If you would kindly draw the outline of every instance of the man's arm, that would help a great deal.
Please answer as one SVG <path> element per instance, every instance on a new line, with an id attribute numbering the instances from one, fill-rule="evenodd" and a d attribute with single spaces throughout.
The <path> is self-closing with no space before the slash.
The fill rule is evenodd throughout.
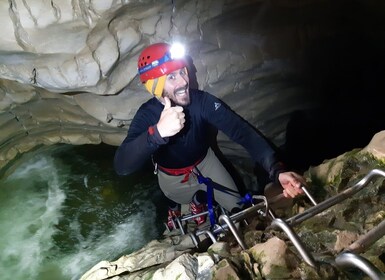
<path id="1" fill-rule="evenodd" d="M 152 154 L 162 145 L 168 143 L 169 137 L 175 135 L 184 127 L 185 120 L 182 106 L 177 106 L 171 107 L 171 101 L 166 96 L 164 99 L 165 104 L 158 120 L 154 119 L 155 113 L 150 111 L 150 109 L 139 109 L 131 124 L 126 138 L 118 148 L 115 155 L 114 162 L 115 171 L 120 175 L 127 175 L 139 169 Z M 152 126 L 150 122 L 158 122 Z"/>
<path id="2" fill-rule="evenodd" d="M 249 123 L 234 112 L 222 101 L 214 96 L 206 93 L 206 95 L 203 101 L 203 112 L 202 112 L 204 119 L 223 132 L 233 141 L 243 146 L 249 153 L 254 162 L 259 163 L 269 174 L 271 180 L 277 179 L 277 171 L 284 170 L 284 166 L 279 161 L 276 155 L 276 151 L 272 147 L 265 137 L 256 129 L 249 124 Z"/>
<path id="3" fill-rule="evenodd" d="M 118 148 L 115 154 L 114 161 L 114 167 L 117 174 L 122 175 L 128 175 L 139 169 L 148 160 L 152 153 L 156 151 L 160 145 L 167 143 L 167 139 L 163 139 L 159 134 L 156 125 L 150 126 L 145 125 L 148 129 L 142 128 L 140 124 L 137 124 L 133 121 L 128 132 L 127 136 L 122 143 Z"/>
<path id="4" fill-rule="evenodd" d="M 288 172 L 285 166 L 278 157 L 276 152 L 268 141 L 256 128 L 252 127 L 249 123 L 234 112 L 221 100 L 209 94 L 208 94 L 204 104 L 204 108 L 205 119 L 220 130 L 224 132 L 230 139 L 244 147 L 249 153 L 251 157 L 255 162 L 260 164 L 268 173 L 271 180 L 281 184 L 283 188 L 283 192 L 286 197 L 294 197 L 303 192 L 300 185 L 305 183 L 302 177 L 294 172 Z M 218 104 L 214 106 L 213 104 Z"/>

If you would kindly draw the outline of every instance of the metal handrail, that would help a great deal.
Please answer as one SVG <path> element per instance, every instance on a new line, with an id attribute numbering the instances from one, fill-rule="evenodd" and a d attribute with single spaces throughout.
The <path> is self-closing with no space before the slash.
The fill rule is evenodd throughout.
<path id="1" fill-rule="evenodd" d="M 268 215 L 269 207 L 268 201 L 266 197 L 267 196 L 259 195 L 254 195 L 251 197 L 255 200 L 263 200 L 263 201 L 265 205 L 265 211 L 264 216 L 267 216 Z M 255 205 L 254 202 L 253 205 Z"/>
<path id="2" fill-rule="evenodd" d="M 219 217 L 219 221 L 224 223 L 219 225 L 217 223 L 211 230 L 212 236 L 208 236 L 211 238 L 216 235 L 229 229 L 230 229 L 237 240 L 242 249 L 246 249 L 246 246 L 243 241 L 240 237 L 234 225 L 234 223 L 238 222 L 244 219 L 252 214 L 257 213 L 260 209 L 265 208 L 265 203 L 264 202 L 257 204 L 245 209 L 230 216 L 224 214 Z M 195 233 L 196 237 L 204 234 L 207 235 L 208 231 L 207 229 L 198 229 Z"/>
<path id="3" fill-rule="evenodd" d="M 314 206 L 318 204 L 317 203 L 316 200 L 315 200 L 307 189 L 303 184 L 301 187 L 301 188 L 307 196 Z"/>
<path id="4" fill-rule="evenodd" d="M 274 228 L 278 227 L 278 228 L 282 229 L 293 243 L 302 257 L 305 261 L 306 263 L 315 268 L 317 267 L 316 263 L 313 257 L 310 253 L 307 252 L 304 245 L 292 228 L 285 222 L 281 219 L 277 218 L 272 221 L 272 222 L 271 226 Z"/>
<path id="5" fill-rule="evenodd" d="M 348 247 L 346 250 L 347 251 L 354 253 L 359 253 L 363 252 L 374 243 L 385 235 L 385 220 L 382 221 L 382 222 L 362 236 Z"/>
<path id="6" fill-rule="evenodd" d="M 343 252 L 336 257 L 335 261 L 337 266 L 342 269 L 354 266 L 358 268 L 362 271 L 373 280 L 385 280 L 385 274 L 378 269 L 370 262 L 365 258 L 356 254 L 348 252 Z"/>
<path id="7" fill-rule="evenodd" d="M 206 230 L 202 232 L 211 239 L 212 243 L 216 243 L 217 241 L 214 235 L 211 231 L 207 230 Z"/>
<path id="8" fill-rule="evenodd" d="M 186 234 L 185 233 L 185 231 L 184 231 L 182 223 L 180 218 L 179 217 L 175 217 L 175 219 L 178 225 L 182 235 Z"/>
<path id="9" fill-rule="evenodd" d="M 229 216 L 225 215 L 221 215 L 219 218 L 219 222 L 223 222 L 227 224 L 232 233 L 243 250 L 247 250 L 245 249 L 247 248 L 243 240 L 240 236 L 236 227 Z"/>
<path id="10" fill-rule="evenodd" d="M 304 259 L 308 264 L 314 267 L 316 266 L 313 258 L 305 249 L 298 237 L 289 225 L 293 226 L 305 220 L 318 214 L 355 194 L 364 188 L 372 177 L 379 176 L 385 177 L 385 171 L 378 169 L 373 169 L 363 178 L 353 186 L 330 198 L 318 204 L 303 185 L 301 187 L 305 193 L 314 205 L 314 206 L 284 221 L 276 218 L 272 214 L 273 221 L 272 225 L 279 227 L 285 231 L 293 242 Z M 242 249 L 246 249 L 246 246 L 239 235 L 237 230 L 234 225 L 235 222 L 238 222 L 248 217 L 252 214 L 257 213 L 263 208 L 265 208 L 265 216 L 269 208 L 267 200 L 263 198 L 264 202 L 254 205 L 230 216 L 224 215 L 219 216 L 220 221 L 225 223 L 213 228 L 211 232 L 214 235 L 227 229 L 230 229 L 237 240 Z M 273 204 L 285 197 L 281 194 L 272 198 L 269 203 Z M 196 236 L 203 234 L 207 234 L 207 230 L 196 230 Z M 261 196 L 254 196 L 255 199 L 261 199 Z M 379 233 L 377 232 L 372 234 L 377 237 Z M 381 225 L 380 233 L 383 229 Z M 193 216 L 189 216 L 185 218 L 190 218 Z M 372 241 L 373 237 L 369 239 Z"/>
<path id="11" fill-rule="evenodd" d="M 256 199 L 260 199 L 264 201 L 254 205 L 230 216 L 224 214 L 219 217 L 219 221 L 225 223 L 221 225 L 213 228 L 211 232 L 214 234 L 217 234 L 226 230 L 226 229 L 230 229 L 236 239 L 241 247 L 245 250 L 246 246 L 241 238 L 238 233 L 238 232 L 233 223 L 238 222 L 248 217 L 252 214 L 258 213 L 262 208 L 266 208 L 265 209 L 264 217 L 269 213 L 274 220 L 275 216 L 269 208 L 269 204 L 273 204 L 280 200 L 284 198 L 283 194 L 279 194 L 271 199 L 269 203 L 268 201 L 265 196 L 255 195 L 251 198 Z M 203 234 L 207 234 L 207 230 L 197 230 L 195 234 L 199 236 Z M 306 189 L 305 193 L 314 204 L 316 202 L 311 196 Z M 188 215 L 181 220 L 190 219 L 192 216 Z M 303 185 L 301 189 L 304 189 Z"/>
<path id="12" fill-rule="evenodd" d="M 317 204 L 317 205 L 307 209 L 303 212 L 296 215 L 285 221 L 291 225 L 295 225 L 300 223 L 305 220 L 314 216 L 344 200 L 350 197 L 358 192 L 364 188 L 372 177 L 381 176 L 385 177 L 385 171 L 378 169 L 373 169 L 363 178 L 357 183 L 351 187 L 332 197 L 324 201 Z"/>
<path id="13" fill-rule="evenodd" d="M 224 214 L 220 216 L 227 216 L 231 223 L 228 222 L 227 218 L 221 218 L 221 220 L 225 224 L 217 225 L 210 230 L 215 235 L 228 229 L 232 231 L 237 241 L 240 240 L 239 244 L 244 250 L 246 247 L 242 240 L 240 238 L 238 233 L 237 235 L 237 230 L 231 230 L 231 224 L 238 222 L 254 214 L 258 213 L 261 209 L 265 208 L 267 212 L 268 207 L 266 198 L 261 196 L 253 196 L 253 198 L 258 199 L 263 199 L 264 202 L 259 203 L 238 212 L 229 216 Z M 198 229 L 195 234 L 199 236 L 207 233 L 207 229 Z M 273 198 L 270 203 L 280 200 L 284 196 L 281 194 Z"/>
<path id="14" fill-rule="evenodd" d="M 196 236 L 192 233 L 187 234 L 189 235 L 192 240 L 193 243 L 196 248 L 199 248 L 198 240 Z"/>

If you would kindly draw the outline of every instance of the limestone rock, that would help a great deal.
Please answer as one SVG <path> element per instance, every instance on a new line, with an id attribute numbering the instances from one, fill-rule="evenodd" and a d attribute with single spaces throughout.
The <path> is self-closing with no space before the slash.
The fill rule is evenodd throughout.
<path id="1" fill-rule="evenodd" d="M 198 273 L 198 260 L 190 254 L 184 254 L 177 258 L 164 268 L 157 270 L 154 274 L 152 278 L 154 280 L 165 280 L 171 279 L 190 280 L 195 280 Z"/>
<path id="2" fill-rule="evenodd" d="M 205 253 L 201 254 L 199 254 L 195 257 L 198 259 L 198 270 L 197 279 L 201 279 L 210 280 L 212 275 L 212 270 L 215 264 L 213 259 L 209 254 Z"/>
<path id="3" fill-rule="evenodd" d="M 295 267 L 296 265 L 296 259 L 292 253 L 290 254 L 289 250 L 285 242 L 277 237 L 273 237 L 264 243 L 256 244 L 249 250 L 254 259 L 262 266 L 261 274 L 268 278 L 286 278 Z"/>
<path id="4" fill-rule="evenodd" d="M 354 232 L 344 231 L 339 231 L 336 235 L 337 237 L 334 249 L 337 252 L 339 252 L 349 247 L 352 243 L 358 239 L 359 236 L 360 235 Z"/>
<path id="5" fill-rule="evenodd" d="M 223 259 L 214 267 L 213 272 L 213 278 L 211 279 L 216 280 L 229 279 L 240 280 L 240 279 L 235 268 L 234 267 L 227 259 Z"/>
<path id="6" fill-rule="evenodd" d="M 119 267 L 124 267 L 130 272 L 138 270 L 155 265 L 164 263 L 172 260 L 183 253 L 183 251 L 176 251 L 170 241 L 169 243 L 167 239 L 162 242 L 155 240 L 151 242 L 144 247 L 140 250 L 129 255 L 121 257 L 116 263 Z"/>
<path id="7" fill-rule="evenodd" d="M 218 256 L 218 258 L 225 258 L 230 256 L 230 247 L 228 243 L 224 242 L 217 242 L 213 244 L 208 248 L 208 252 L 210 253 Z"/>
<path id="8" fill-rule="evenodd" d="M 379 132 L 375 134 L 370 142 L 362 151 L 362 153 L 367 152 L 371 154 L 376 158 L 381 161 L 385 162 L 385 130 Z"/>
<path id="9" fill-rule="evenodd" d="M 80 280 L 97 280 L 106 279 L 106 278 L 119 275 L 123 273 L 129 273 L 134 272 L 169 262 L 170 262 L 186 252 L 188 250 L 178 251 L 174 245 L 175 241 L 170 238 L 166 238 L 161 241 L 153 240 L 141 249 L 129 255 L 124 255 L 117 260 L 112 262 L 102 261 L 96 265 L 83 276 Z M 180 237 L 179 241 L 181 242 L 185 239 Z"/>

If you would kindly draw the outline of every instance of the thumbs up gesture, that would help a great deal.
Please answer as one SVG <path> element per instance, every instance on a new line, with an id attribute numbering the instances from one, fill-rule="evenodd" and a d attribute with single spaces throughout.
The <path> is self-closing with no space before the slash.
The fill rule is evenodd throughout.
<path id="1" fill-rule="evenodd" d="M 170 99 L 168 97 L 164 97 L 165 105 L 159 120 L 157 124 L 157 128 L 160 135 L 163 138 L 172 136 L 176 134 L 184 127 L 185 119 L 185 115 L 181 106 L 176 106 L 172 107 Z"/>

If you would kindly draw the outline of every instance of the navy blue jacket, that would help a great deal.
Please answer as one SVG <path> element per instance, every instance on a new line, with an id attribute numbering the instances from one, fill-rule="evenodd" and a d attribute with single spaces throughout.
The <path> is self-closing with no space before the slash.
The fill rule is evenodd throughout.
<path id="1" fill-rule="evenodd" d="M 172 137 L 162 138 L 156 128 L 157 124 L 164 106 L 155 98 L 150 99 L 139 108 L 129 128 L 127 136 L 117 150 L 115 155 L 114 164 L 116 172 L 120 175 L 127 175 L 137 170 L 153 155 L 155 162 L 166 168 L 182 168 L 192 165 L 205 156 L 210 145 L 209 130 L 211 125 L 223 132 L 231 139 L 245 148 L 255 162 L 260 164 L 269 174 L 270 179 L 275 180 L 279 173 L 283 171 L 283 167 L 276 157 L 276 153 L 265 139 L 256 129 L 234 112 L 221 100 L 206 92 L 190 89 L 190 105 L 183 107 L 186 118 L 185 127 L 178 133 Z"/>

